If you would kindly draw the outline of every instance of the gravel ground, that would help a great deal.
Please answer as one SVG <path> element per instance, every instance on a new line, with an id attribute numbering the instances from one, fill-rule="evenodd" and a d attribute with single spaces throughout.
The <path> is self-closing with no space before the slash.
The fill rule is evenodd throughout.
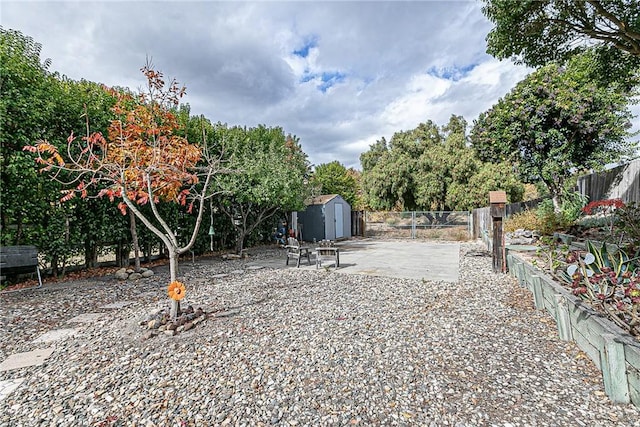
<path id="1" fill-rule="evenodd" d="M 640 411 L 630 405 L 612 405 L 605 395 L 599 373 L 589 359 L 574 344 L 558 340 L 554 320 L 533 308 L 531 293 L 519 287 L 513 278 L 491 272 L 491 258 L 475 243 L 461 244 L 460 279 L 458 284 L 342 274 L 329 270 L 271 269 L 251 270 L 241 261 L 204 260 L 181 266 L 182 279 L 188 284 L 188 303 L 205 308 L 210 318 L 173 338 L 163 334 L 144 340 L 146 330 L 138 325 L 153 310 L 166 305 L 167 268 L 157 269 L 157 276 L 125 285 L 106 279 L 45 287 L 47 289 L 2 295 L 0 351 L 1 360 L 14 353 L 55 345 L 55 352 L 43 365 L 0 373 L 0 380 L 25 378 L 21 386 L 0 403 L 0 426 L 135 426 L 294 425 L 327 426 L 355 425 L 378 426 L 640 426 Z M 99 312 L 104 315 L 73 336 L 50 344 L 32 342 L 46 331 L 78 326 L 67 322 L 76 315 Z M 99 308 L 118 301 L 133 302 L 120 310 Z M 252 257 L 272 257 L 276 253 L 267 251 Z"/>

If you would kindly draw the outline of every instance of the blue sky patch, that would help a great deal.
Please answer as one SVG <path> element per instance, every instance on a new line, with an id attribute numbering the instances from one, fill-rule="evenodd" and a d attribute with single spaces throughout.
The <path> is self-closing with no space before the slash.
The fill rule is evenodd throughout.
<path id="1" fill-rule="evenodd" d="M 305 70 L 305 73 L 301 76 L 300 81 L 301 83 L 305 83 L 310 81 L 314 79 L 316 76 L 315 74 L 311 73 L 307 70 Z"/>
<path id="2" fill-rule="evenodd" d="M 464 77 L 479 64 L 468 64 L 468 65 L 460 67 L 455 66 L 451 67 L 440 67 L 442 68 L 431 67 L 427 70 L 427 74 L 440 78 L 453 81 L 458 81 Z"/>
<path id="3" fill-rule="evenodd" d="M 300 79 L 300 83 L 305 83 L 316 79 L 320 79 L 320 83 L 317 87 L 321 92 L 326 93 L 327 90 L 336 84 L 344 81 L 347 74 L 337 71 L 326 72 L 318 73 L 310 73 L 307 69 Z"/>
<path id="4" fill-rule="evenodd" d="M 331 87 L 338 83 L 344 81 L 346 75 L 343 73 L 337 72 L 325 72 L 321 74 L 321 79 L 322 83 L 317 87 L 324 93 Z"/>
<path id="5" fill-rule="evenodd" d="M 311 49 L 318 46 L 318 40 L 317 36 L 313 35 L 315 36 L 310 36 L 305 39 L 304 44 L 300 49 L 293 50 L 293 54 L 302 58 L 304 58 L 308 57 L 310 49 Z"/>

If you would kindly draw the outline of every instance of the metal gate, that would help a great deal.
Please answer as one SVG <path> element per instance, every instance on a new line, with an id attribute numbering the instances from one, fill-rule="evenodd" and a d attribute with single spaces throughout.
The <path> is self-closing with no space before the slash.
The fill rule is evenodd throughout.
<path id="1" fill-rule="evenodd" d="M 409 238 L 432 238 L 452 240 L 462 240 L 470 238 L 471 216 L 469 211 L 419 211 L 397 212 L 367 212 L 365 214 L 365 236 L 372 237 Z"/>

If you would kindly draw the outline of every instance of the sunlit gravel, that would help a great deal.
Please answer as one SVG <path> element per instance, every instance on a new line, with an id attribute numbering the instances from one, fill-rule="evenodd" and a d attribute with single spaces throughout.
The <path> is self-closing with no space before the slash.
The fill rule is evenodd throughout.
<path id="1" fill-rule="evenodd" d="M 190 330 L 171 337 L 162 332 L 152 337 L 139 323 L 166 303 L 167 269 L 158 268 L 154 277 L 124 284 L 108 279 L 71 283 L 1 296 L 0 356 L 3 360 L 11 354 L 52 346 L 56 349 L 45 365 L 0 372 L 0 380 L 24 378 L 23 383 L 0 403 L 0 426 L 256 426 L 265 425 L 350 426 L 640 426 L 640 412 L 631 405 L 613 405 L 605 396 L 600 374 L 589 359 L 573 344 L 559 340 L 553 319 L 533 307 L 532 296 L 508 276 L 493 273 L 489 255 L 477 243 L 462 243 L 459 284 L 342 274 L 322 269 L 251 269 L 241 260 L 207 259 L 181 263 L 181 278 L 187 285 L 187 297 L 183 304 L 203 308 L 210 317 Z M 49 344 L 32 342 L 49 330 L 80 327 L 78 334 Z M 99 319 L 89 324 L 71 324 L 69 320 L 83 313 L 103 313 Z M 251 250 L 251 259 L 283 256 L 277 249 Z M 122 309 L 104 308 L 108 303 L 129 302 Z"/>

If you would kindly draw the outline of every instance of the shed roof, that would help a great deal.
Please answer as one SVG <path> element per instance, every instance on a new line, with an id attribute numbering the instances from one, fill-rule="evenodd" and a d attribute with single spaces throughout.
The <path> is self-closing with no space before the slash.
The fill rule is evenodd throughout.
<path id="1" fill-rule="evenodd" d="M 336 194 L 332 194 L 328 195 L 322 195 L 313 197 L 306 200 L 305 203 L 307 206 L 314 205 L 323 205 L 327 203 L 334 198 L 339 196 Z"/>

